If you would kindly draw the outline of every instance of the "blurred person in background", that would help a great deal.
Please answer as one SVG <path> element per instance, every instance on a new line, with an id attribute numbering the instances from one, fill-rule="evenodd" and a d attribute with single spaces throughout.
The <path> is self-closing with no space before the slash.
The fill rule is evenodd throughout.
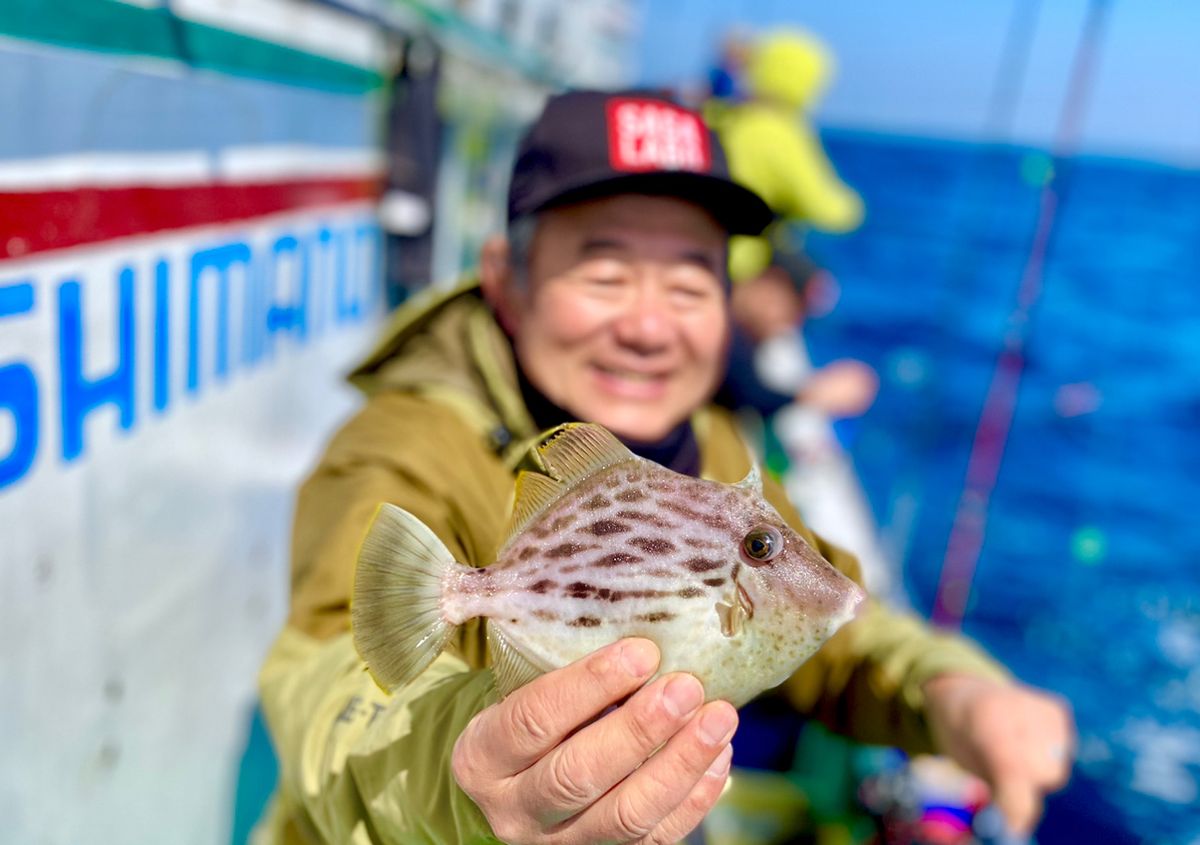
<path id="1" fill-rule="evenodd" d="M 709 87 L 709 98 L 731 103 L 740 102 L 744 96 L 743 84 L 745 63 L 749 53 L 751 42 L 747 33 L 735 28 L 726 34 L 722 42 L 717 61 L 709 71 L 708 77 Z"/>
<path id="2" fill-rule="evenodd" d="M 806 114 L 815 104 L 833 72 L 833 57 L 818 39 L 801 31 L 782 31 L 764 36 L 751 47 L 745 66 L 746 100 L 720 112 L 713 124 L 728 155 L 732 177 L 761 196 L 779 219 L 762 237 L 735 236 L 730 245 L 730 267 L 734 282 L 741 282 L 763 272 L 771 263 L 773 248 L 797 252 L 803 249 L 803 230 L 808 227 L 828 232 L 847 232 L 857 227 L 863 219 L 863 204 L 857 193 L 840 180 Z"/>
<path id="3" fill-rule="evenodd" d="M 764 198 L 778 219 L 760 236 L 734 236 L 730 246 L 730 274 L 735 283 L 731 309 L 735 325 L 727 383 L 718 399 L 732 407 L 748 407 L 767 417 L 795 402 L 817 415 L 815 425 L 803 425 L 805 433 L 827 428 L 826 417 L 837 419 L 861 415 L 871 406 L 878 389 L 878 377 L 866 363 L 848 359 L 813 368 L 801 336 L 802 324 L 820 297 L 837 288 L 831 274 L 813 262 L 803 249 L 804 232 L 810 227 L 826 231 L 850 231 L 862 221 L 862 199 L 838 178 L 805 114 L 814 105 L 832 73 L 832 57 L 817 39 L 799 31 L 782 31 L 752 41 L 739 34 L 736 65 L 723 58 L 731 74 L 744 76 L 723 86 L 741 95 L 716 98 L 705 114 L 726 148 L 732 177 Z M 814 439 L 806 434 L 796 440 Z"/>
<path id="4" fill-rule="evenodd" d="M 733 287 L 730 304 L 733 327 L 728 371 L 717 401 L 731 408 L 750 408 L 766 418 L 795 402 L 834 420 L 858 416 L 870 408 L 878 391 L 878 376 L 867 363 L 845 358 L 819 367 L 813 366 L 797 337 L 809 315 L 822 310 L 836 284 L 831 275 L 802 253 L 777 252 L 768 268 Z M 774 344 L 782 345 L 779 354 L 773 354 Z M 760 374 L 760 368 L 777 372 Z M 784 359 L 773 368 L 773 359 Z"/>
<path id="5" fill-rule="evenodd" d="M 711 125 L 719 122 L 725 110 L 745 100 L 745 66 L 753 44 L 752 36 L 744 30 L 734 27 L 724 35 L 715 61 L 707 73 L 707 89 L 701 95 L 699 102 L 693 103 L 685 99 L 689 106 L 693 105 L 703 111 L 707 123 Z"/>
<path id="6" fill-rule="evenodd" d="M 375 685 L 352 644 L 349 607 L 357 548 L 380 502 L 391 502 L 413 513 L 434 531 L 461 562 L 490 564 L 506 523 L 516 465 L 541 430 L 571 419 L 602 423 L 637 453 L 678 471 L 734 483 L 748 472 L 751 456 L 729 413 L 709 404 L 725 364 L 729 316 L 727 238 L 760 232 L 772 216 L 760 197 L 730 181 L 721 148 L 695 114 L 651 93 L 574 92 L 552 98 L 521 144 L 508 197 L 508 238 L 495 237 L 483 247 L 478 280 L 402 308 L 378 348 L 352 375 L 367 404 L 337 435 L 300 493 L 294 523 L 291 613 L 260 674 L 263 707 L 281 762 L 280 791 L 260 834 L 271 842 L 508 842 L 513 843 L 674 842 L 696 827 L 716 801 L 726 780 L 737 715 L 725 701 L 704 703 L 699 682 L 685 674 L 652 681 L 658 652 L 649 640 L 625 639 L 495 700 L 483 626 L 475 619 L 417 681 L 388 695 Z M 1042 794 L 1064 783 L 1074 740 L 1069 713 L 1059 700 L 1019 684 L 970 642 L 871 603 L 774 694 L 795 711 L 863 741 L 947 754 L 991 784 L 993 798 L 1017 829 L 1028 830 L 1039 816 Z M 838 568 L 858 579 L 857 561 L 809 532 L 776 483 L 764 478 L 764 494 L 786 520 Z"/>
<path id="7" fill-rule="evenodd" d="M 749 408 L 763 419 L 741 416 L 762 437 L 768 465 L 783 475 L 790 496 L 807 520 L 857 553 L 873 588 L 892 580 L 856 477 L 842 448 L 856 427 L 832 424 L 862 415 L 875 401 L 880 381 L 871 366 L 849 357 L 814 367 L 803 334 L 805 320 L 829 313 L 839 293 L 833 274 L 813 261 L 803 246 L 808 229 L 845 232 L 859 225 L 864 210 L 859 196 L 838 178 L 808 117 L 833 71 L 833 58 L 818 39 L 801 31 L 786 30 L 751 39 L 739 34 L 739 62 L 730 65 L 741 77 L 729 87 L 741 95 L 712 100 L 704 112 L 725 146 L 734 178 L 766 199 L 777 220 L 759 237 L 737 236 L 731 240 L 730 273 L 735 282 L 732 303 L 734 327 L 729 371 L 717 401 L 743 412 Z"/>

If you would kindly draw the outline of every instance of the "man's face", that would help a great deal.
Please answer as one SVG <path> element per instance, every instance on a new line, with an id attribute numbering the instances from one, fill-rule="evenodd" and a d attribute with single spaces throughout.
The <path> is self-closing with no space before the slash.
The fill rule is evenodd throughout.
<path id="1" fill-rule="evenodd" d="M 724 369 L 727 332 L 727 305 L 724 280 L 727 234 L 704 209 L 679 199 L 638 195 L 620 195 L 547 211 L 540 216 L 529 259 L 528 280 L 510 285 L 505 318 L 514 337 L 517 357 L 528 379 L 550 400 L 583 421 L 596 422 L 629 439 L 651 441 L 661 438 L 710 398 Z"/>

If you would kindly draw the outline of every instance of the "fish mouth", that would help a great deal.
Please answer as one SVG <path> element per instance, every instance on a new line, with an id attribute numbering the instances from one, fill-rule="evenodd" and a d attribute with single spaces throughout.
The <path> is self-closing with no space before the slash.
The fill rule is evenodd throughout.
<path id="1" fill-rule="evenodd" d="M 832 610 L 829 615 L 832 622 L 839 627 L 863 614 L 867 606 L 867 593 L 859 584 L 831 565 L 828 565 L 823 591 L 828 597 L 826 606 Z"/>
<path id="2" fill-rule="evenodd" d="M 867 607 L 867 595 L 865 591 L 852 582 L 854 589 L 851 594 L 849 610 L 850 615 L 849 618 L 852 621 L 864 615 Z"/>

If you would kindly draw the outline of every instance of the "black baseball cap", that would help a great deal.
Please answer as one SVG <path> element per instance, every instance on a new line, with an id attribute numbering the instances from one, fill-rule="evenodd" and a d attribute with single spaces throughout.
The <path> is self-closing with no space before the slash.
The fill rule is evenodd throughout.
<path id="1" fill-rule="evenodd" d="M 668 195 L 691 201 L 706 209 L 731 234 L 757 235 L 773 220 L 773 212 L 757 194 L 731 180 L 724 151 L 699 114 L 657 92 L 636 90 L 615 92 L 573 91 L 551 97 L 520 143 L 508 195 L 508 221 L 555 206 L 622 193 Z"/>

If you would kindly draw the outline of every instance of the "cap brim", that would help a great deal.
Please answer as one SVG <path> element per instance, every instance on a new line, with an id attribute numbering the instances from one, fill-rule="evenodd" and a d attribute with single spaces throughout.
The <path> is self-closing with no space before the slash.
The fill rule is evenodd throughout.
<path id="1" fill-rule="evenodd" d="M 576 187 L 567 187 L 544 199 L 530 203 L 530 212 L 538 212 L 553 207 L 624 193 L 631 193 L 677 197 L 703 207 L 731 234 L 758 235 L 773 221 L 774 214 L 766 203 L 753 191 L 724 178 L 691 171 L 676 171 L 612 175 L 610 170 L 593 180 L 579 179 Z"/>

